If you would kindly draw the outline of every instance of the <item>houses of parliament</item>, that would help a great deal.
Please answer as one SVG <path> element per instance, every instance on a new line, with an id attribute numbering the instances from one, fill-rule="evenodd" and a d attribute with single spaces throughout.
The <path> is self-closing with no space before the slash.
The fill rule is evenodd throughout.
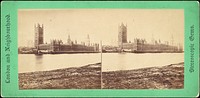
<path id="1" fill-rule="evenodd" d="M 174 45 L 173 42 L 173 38 L 171 44 L 169 44 L 169 42 L 162 43 L 160 40 L 154 40 L 153 38 L 151 44 L 144 39 L 136 38 L 135 37 L 133 42 L 127 41 L 127 25 L 124 25 L 122 22 L 118 27 L 118 46 L 114 46 L 114 48 L 112 45 L 108 46 L 102 46 L 102 51 L 105 52 L 122 52 L 141 53 L 161 53 L 165 52 L 166 53 L 170 53 L 183 52 L 183 48 L 180 44 L 178 45 Z M 91 44 L 89 35 L 86 36 L 87 41 L 85 42 L 77 43 L 77 39 L 73 41 L 70 36 L 71 35 L 66 36 L 67 40 L 68 41 L 64 43 L 62 40 L 58 40 L 54 39 L 50 40 L 50 43 L 44 43 L 44 26 L 39 24 L 38 24 L 34 26 L 35 33 L 34 44 L 34 51 L 46 53 L 89 53 L 96 53 L 101 52 L 100 49 L 100 45 L 97 43 L 92 43 Z M 24 53 L 26 52 L 21 52 Z"/>
<path id="2" fill-rule="evenodd" d="M 145 53 L 145 52 L 149 53 L 153 52 L 151 53 L 168 52 L 182 52 L 183 50 L 182 46 L 180 45 L 173 45 L 173 38 L 171 44 L 168 43 L 170 42 L 165 43 L 161 43 L 161 42 L 159 39 L 158 41 L 153 39 L 151 43 L 146 43 L 148 42 L 144 39 L 135 38 L 134 41 L 135 42 L 127 42 L 127 25 L 124 25 L 122 22 L 120 26 L 119 24 L 118 31 L 118 49 L 116 50 L 121 51 L 130 52 L 141 53 Z"/>
<path id="3" fill-rule="evenodd" d="M 100 51 L 99 50 L 99 44 L 95 43 L 90 43 L 90 39 L 88 34 L 87 37 L 87 42 L 76 43 L 78 42 L 76 40 L 74 41 L 71 40 L 70 35 L 68 35 L 67 43 L 63 44 L 65 43 L 61 40 L 54 40 L 56 39 L 51 40 L 49 44 L 45 43 L 44 42 L 44 27 L 42 23 L 42 25 L 38 24 L 34 26 L 35 34 L 34 47 L 38 50 L 36 51 L 41 51 L 49 53 L 83 53 L 87 52 L 87 53 L 91 52 L 91 53 Z"/>

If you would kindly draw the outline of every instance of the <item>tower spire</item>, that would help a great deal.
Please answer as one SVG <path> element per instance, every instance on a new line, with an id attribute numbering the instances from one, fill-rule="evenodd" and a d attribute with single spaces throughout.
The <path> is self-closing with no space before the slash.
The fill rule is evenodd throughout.
<path id="1" fill-rule="evenodd" d="M 71 44 L 71 39 L 69 33 L 68 36 L 67 43 L 70 44 Z"/>
<path id="2" fill-rule="evenodd" d="M 90 46 L 90 38 L 88 33 L 87 36 L 87 45 Z"/>
<path id="3" fill-rule="evenodd" d="M 154 34 L 152 32 L 152 44 L 155 44 Z"/>
<path id="4" fill-rule="evenodd" d="M 171 33 L 171 45 L 175 44 L 174 43 L 173 33 L 172 35 Z"/>

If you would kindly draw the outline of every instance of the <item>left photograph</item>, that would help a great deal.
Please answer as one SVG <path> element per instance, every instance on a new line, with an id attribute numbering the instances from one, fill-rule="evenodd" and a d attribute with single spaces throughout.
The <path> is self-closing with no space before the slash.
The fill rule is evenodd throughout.
<path id="1" fill-rule="evenodd" d="M 88 13 L 84 13 L 84 10 L 80 15 L 72 10 L 33 10 L 20 9 L 18 12 L 18 69 L 19 89 L 101 89 L 101 54 L 101 50 L 100 39 L 97 38 L 98 34 L 93 33 L 94 28 L 92 28 L 90 21 L 85 20 L 84 18 L 89 19 Z M 80 17 L 81 14 L 84 17 Z"/>

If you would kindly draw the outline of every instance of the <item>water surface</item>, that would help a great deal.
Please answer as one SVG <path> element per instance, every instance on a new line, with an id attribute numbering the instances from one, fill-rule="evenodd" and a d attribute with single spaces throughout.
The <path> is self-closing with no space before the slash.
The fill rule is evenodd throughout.
<path id="1" fill-rule="evenodd" d="M 97 63 L 101 62 L 101 54 L 99 53 L 91 53 L 87 54 L 56 54 L 54 55 L 50 54 L 46 54 L 38 56 L 33 54 L 19 54 L 18 57 L 18 65 L 19 73 L 28 72 L 41 71 L 52 70 L 56 69 L 74 67 L 78 67 L 90 64 Z M 106 71 L 125 70 L 136 69 L 141 68 L 157 66 L 162 66 L 171 64 L 175 63 L 179 63 L 184 61 L 184 54 L 182 53 L 145 53 L 141 54 L 129 53 L 103 53 L 102 56 L 102 71 Z"/>
<path id="2" fill-rule="evenodd" d="M 101 57 L 103 58 L 102 60 L 103 68 L 102 66 L 103 71 L 109 71 L 122 70 L 126 70 L 142 68 L 158 66 L 162 66 L 177 63 L 184 62 L 184 53 L 143 53 L 139 54 L 135 53 L 106 53 Z"/>

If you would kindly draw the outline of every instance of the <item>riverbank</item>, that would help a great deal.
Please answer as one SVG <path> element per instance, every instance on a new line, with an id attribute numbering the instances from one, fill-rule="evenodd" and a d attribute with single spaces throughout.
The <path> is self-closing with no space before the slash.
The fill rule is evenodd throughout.
<path id="1" fill-rule="evenodd" d="M 91 64 L 84 66 L 80 67 L 76 67 L 47 71 L 43 71 L 24 73 L 19 73 L 19 88 L 22 89 L 101 89 L 101 85 L 103 89 L 182 89 L 184 86 L 184 64 L 183 62 L 181 63 L 174 64 L 158 67 L 153 67 L 130 70 L 112 71 L 102 73 L 102 79 L 103 83 L 101 84 L 101 63 Z"/>
<path id="2" fill-rule="evenodd" d="M 101 87 L 101 63 L 98 63 L 94 64 L 90 64 L 85 66 L 79 67 L 74 67 L 62 69 L 53 70 L 49 71 L 43 71 L 24 73 L 19 73 L 19 88 L 22 89 L 100 89 Z"/>
<path id="3" fill-rule="evenodd" d="M 184 63 L 176 63 L 178 64 L 173 64 L 160 67 L 152 67 L 139 69 L 131 70 L 115 71 L 105 72 L 101 73 L 104 75 L 102 76 L 103 82 L 103 88 L 108 89 L 180 89 L 184 87 Z"/>

